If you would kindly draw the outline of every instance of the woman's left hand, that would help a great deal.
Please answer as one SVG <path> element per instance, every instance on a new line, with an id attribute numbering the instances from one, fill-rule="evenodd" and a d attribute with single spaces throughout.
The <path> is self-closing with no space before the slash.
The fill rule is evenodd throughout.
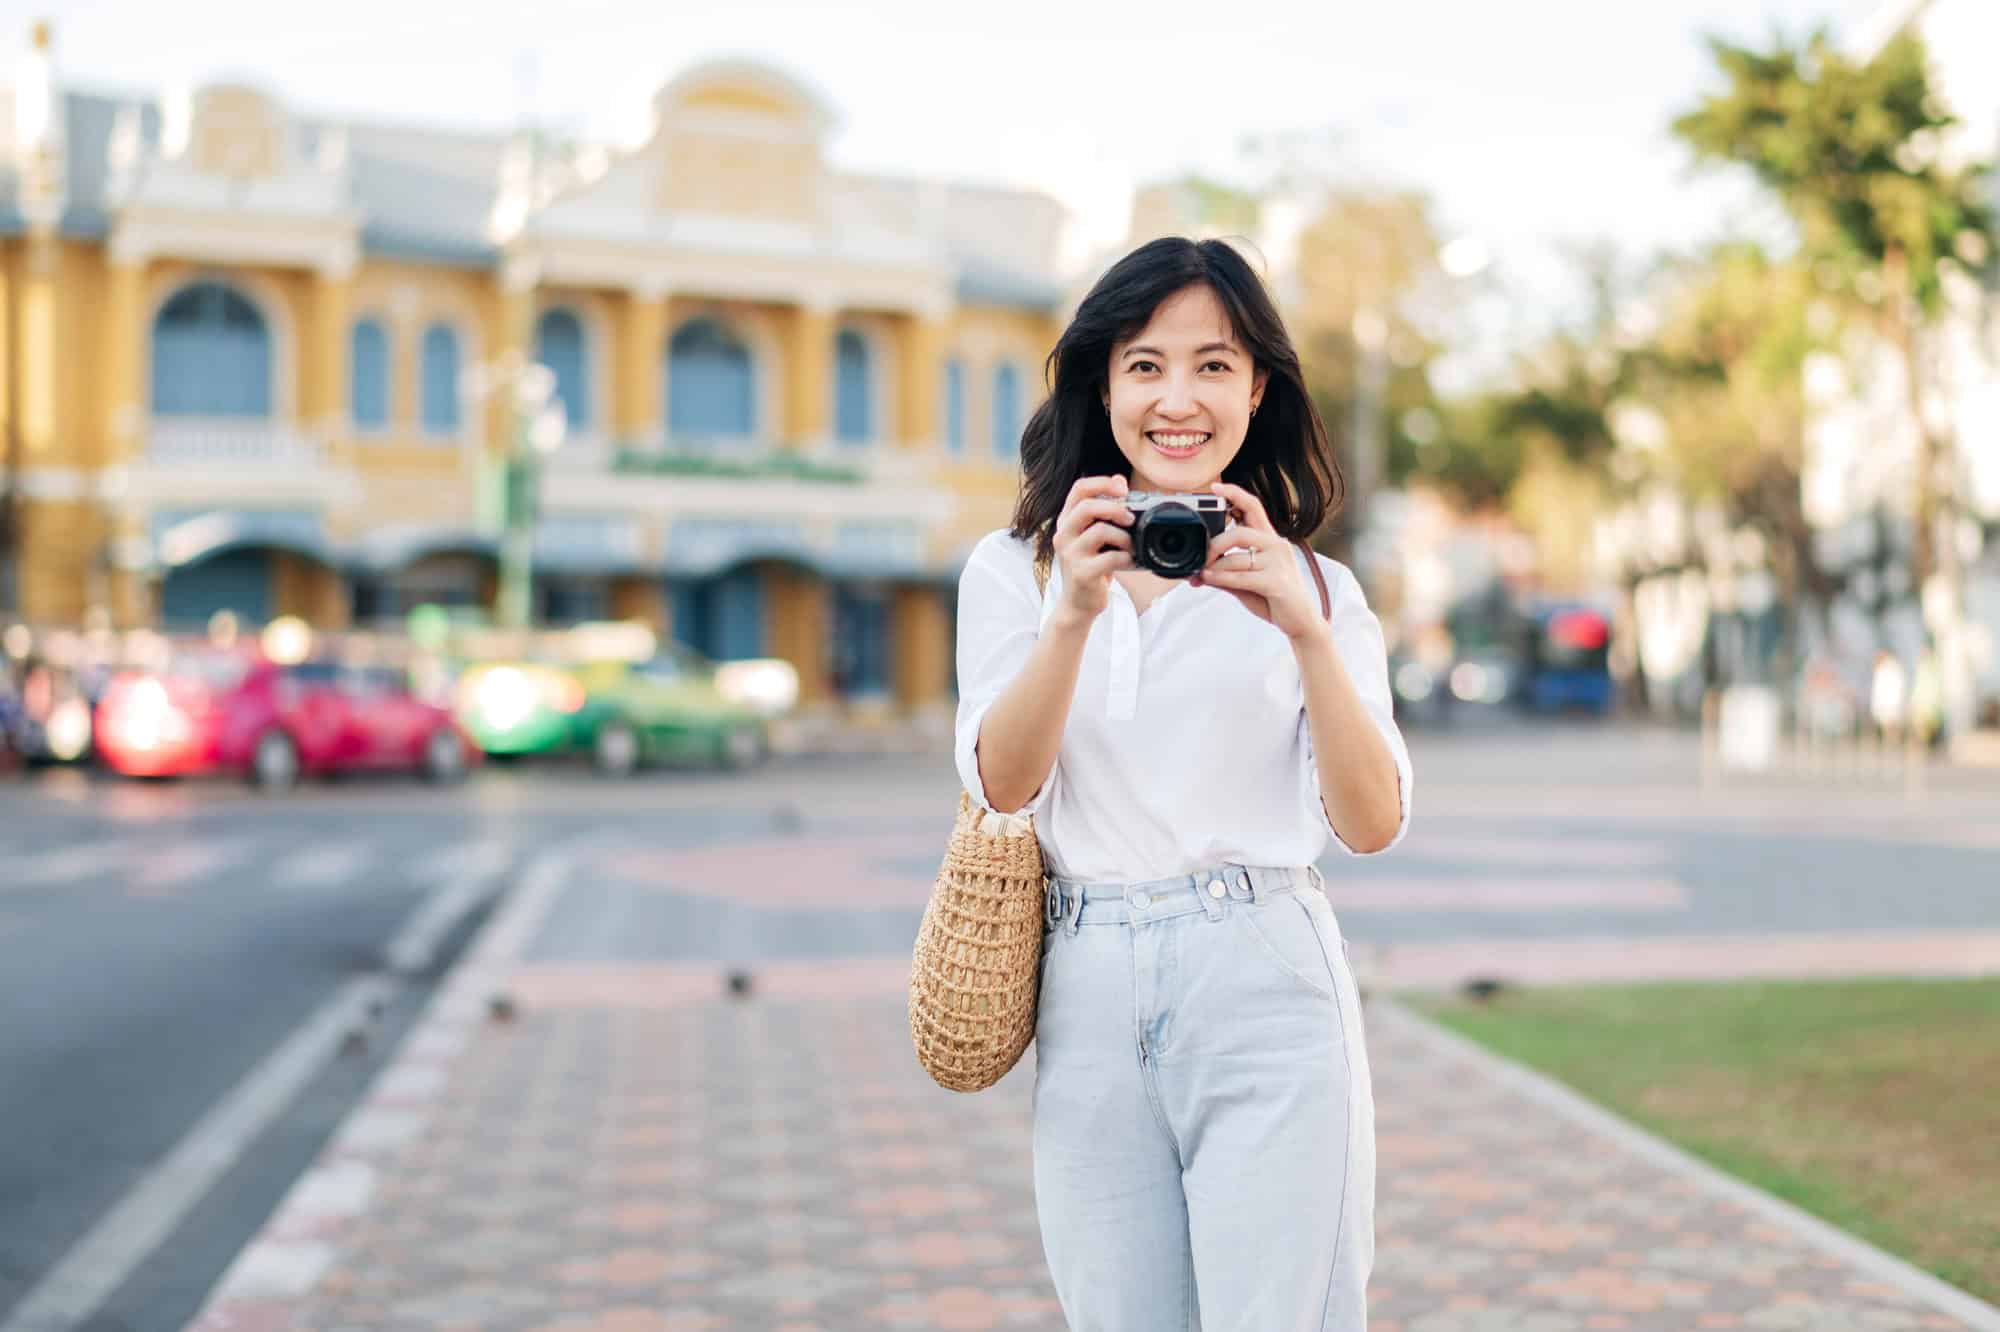
<path id="1" fill-rule="evenodd" d="M 1245 488 L 1218 481 L 1210 489 L 1223 497 L 1241 517 L 1210 541 L 1208 564 L 1190 581 L 1197 586 L 1212 586 L 1229 592 L 1246 608 L 1296 641 L 1326 629 L 1317 594 L 1298 566 L 1293 544 L 1276 533 L 1259 498 Z"/>

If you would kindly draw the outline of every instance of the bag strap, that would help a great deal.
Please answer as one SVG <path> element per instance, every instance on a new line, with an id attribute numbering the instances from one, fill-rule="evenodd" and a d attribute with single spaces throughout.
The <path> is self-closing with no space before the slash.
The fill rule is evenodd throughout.
<path id="1" fill-rule="evenodd" d="M 1326 579 L 1315 554 L 1304 541 L 1294 543 L 1305 558 L 1313 579 L 1317 587 L 1323 618 L 1330 620 L 1331 616 L 1330 595 Z"/>

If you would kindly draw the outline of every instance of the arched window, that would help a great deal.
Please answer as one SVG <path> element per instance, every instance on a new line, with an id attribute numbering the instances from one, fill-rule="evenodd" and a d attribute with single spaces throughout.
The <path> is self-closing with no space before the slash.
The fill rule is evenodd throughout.
<path id="1" fill-rule="evenodd" d="M 670 438 L 745 437 L 754 432 L 754 378 L 750 352 L 729 330 L 711 318 L 696 318 L 680 328 L 670 341 L 667 370 Z"/>
<path id="2" fill-rule="evenodd" d="M 434 323 L 424 330 L 420 344 L 420 424 L 425 433 L 454 436 L 460 429 L 460 405 L 458 383 L 460 375 L 460 358 L 457 334 L 443 323 Z"/>
<path id="3" fill-rule="evenodd" d="M 373 318 L 363 318 L 352 325 L 350 344 L 350 416 L 355 429 L 380 430 L 389 425 L 390 361 L 388 336 L 381 323 Z"/>
<path id="4" fill-rule="evenodd" d="M 992 445 L 996 456 L 1012 458 L 1018 455 L 1022 428 L 1020 374 L 1012 363 L 1002 363 L 994 372 L 992 399 Z"/>
<path id="5" fill-rule="evenodd" d="M 568 427 L 573 432 L 590 426 L 589 350 L 584 329 L 577 315 L 572 310 L 557 308 L 542 314 L 537 326 L 536 359 L 555 373 L 556 395 L 564 404 Z"/>
<path id="6" fill-rule="evenodd" d="M 947 449 L 953 453 L 962 453 L 965 448 L 965 378 L 963 362 L 951 358 L 944 367 L 944 438 Z"/>
<path id="7" fill-rule="evenodd" d="M 866 443 L 873 437 L 870 352 L 866 340 L 855 330 L 842 329 L 836 337 L 836 437 L 842 443 Z"/>
<path id="8" fill-rule="evenodd" d="M 270 334 L 261 315 L 249 300 L 225 285 L 205 281 L 180 290 L 159 309 L 152 331 L 151 408 L 154 415 L 265 417 L 271 414 L 272 356 Z"/>

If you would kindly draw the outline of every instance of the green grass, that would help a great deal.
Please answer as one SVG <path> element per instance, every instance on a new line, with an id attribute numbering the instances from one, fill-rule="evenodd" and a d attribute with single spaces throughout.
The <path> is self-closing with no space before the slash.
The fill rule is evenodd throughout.
<path id="1" fill-rule="evenodd" d="M 1505 992 L 1491 1004 L 1413 996 L 1412 1006 L 1503 1055 L 1538 1069 L 1699 1157 L 1989 1301 L 2000 1301 L 2000 980 L 1635 985 Z"/>

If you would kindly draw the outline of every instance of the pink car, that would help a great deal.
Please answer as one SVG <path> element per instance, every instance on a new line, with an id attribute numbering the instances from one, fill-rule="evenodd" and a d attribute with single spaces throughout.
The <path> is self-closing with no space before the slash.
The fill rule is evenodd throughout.
<path id="1" fill-rule="evenodd" d="M 356 667 L 317 661 L 282 666 L 250 652 L 195 651 L 178 654 L 164 671 L 121 674 L 109 686 L 96 713 L 95 739 L 99 755 L 110 768 L 131 776 L 163 776 L 215 771 L 240 772 L 262 789 L 287 790 L 304 774 L 367 769 L 417 771 L 436 781 L 462 778 L 478 752 L 460 732 L 450 710 L 413 696 L 402 671 L 385 667 Z"/>

